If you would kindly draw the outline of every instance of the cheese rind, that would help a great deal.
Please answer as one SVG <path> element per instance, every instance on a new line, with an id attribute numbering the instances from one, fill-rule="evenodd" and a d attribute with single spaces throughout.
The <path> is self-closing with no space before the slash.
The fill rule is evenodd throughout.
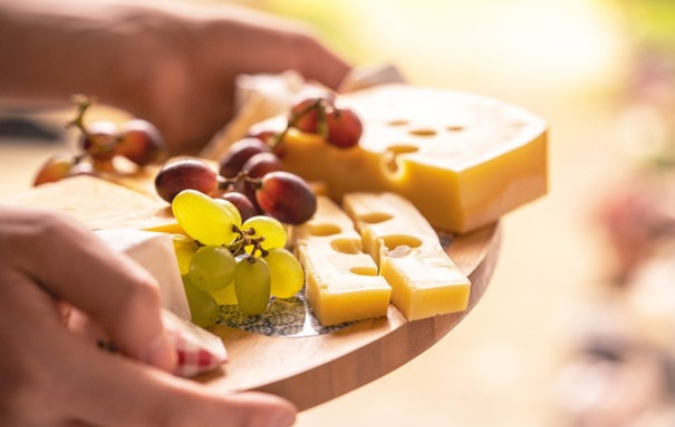
<path id="1" fill-rule="evenodd" d="M 118 252 L 124 253 L 149 272 L 156 280 L 159 286 L 162 306 L 179 317 L 188 320 L 192 319 L 174 249 L 172 238 L 169 234 L 129 229 L 120 229 L 118 230 L 100 230 L 96 231 L 97 236 Z"/>
<path id="2" fill-rule="evenodd" d="M 378 275 L 378 268 L 372 258 L 361 251 L 362 246 L 361 239 L 348 216 L 326 197 L 318 196 L 318 210 L 309 222 L 295 228 L 296 242 L 296 252 L 307 274 L 306 294 L 309 304 L 321 324 L 327 326 L 374 317 L 386 316 L 391 296 L 391 289 L 384 278 Z"/>
<path id="3" fill-rule="evenodd" d="M 344 196 L 344 208 L 356 224 L 362 236 L 364 247 L 379 264 L 380 273 L 387 281 L 392 288 L 392 302 L 410 321 L 442 314 L 462 311 L 467 308 L 470 295 L 470 282 L 449 258 L 441 246 L 436 232 L 410 202 L 395 194 L 351 193 Z"/>
<path id="4" fill-rule="evenodd" d="M 449 90 L 402 85 L 387 85 L 346 95 L 338 99 L 340 103 L 355 110 L 363 121 L 364 131 L 358 146 L 344 150 L 328 144 L 319 136 L 290 131 L 284 141 L 284 168 L 309 180 L 326 181 L 333 199 L 339 200 L 347 193 L 357 191 L 398 193 L 411 201 L 436 229 L 458 232 L 468 232 L 494 222 L 502 215 L 521 205 L 545 194 L 547 190 L 547 129 L 543 120 L 518 107 L 488 98 Z M 278 120 L 276 124 L 283 125 L 284 120 Z"/>

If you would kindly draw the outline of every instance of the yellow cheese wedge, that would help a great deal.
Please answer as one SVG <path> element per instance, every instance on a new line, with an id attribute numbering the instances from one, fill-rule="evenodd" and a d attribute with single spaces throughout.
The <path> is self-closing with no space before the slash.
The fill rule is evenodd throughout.
<path id="1" fill-rule="evenodd" d="M 365 130 L 358 146 L 348 149 L 334 148 L 315 135 L 290 132 L 286 140 L 283 160 L 286 169 L 309 180 L 326 182 L 332 198 L 338 200 L 346 193 L 356 191 L 381 191 L 398 193 L 412 202 L 436 229 L 458 232 L 467 232 L 496 221 L 500 216 L 521 205 L 545 194 L 547 190 L 547 125 L 543 120 L 518 107 L 481 96 L 440 89 L 401 85 L 386 85 L 349 94 L 339 98 L 339 102 L 355 110 L 362 120 Z M 279 118 L 267 126 L 283 125 L 284 120 Z"/>
<path id="2" fill-rule="evenodd" d="M 384 278 L 378 275 L 378 268 L 370 256 L 362 252 L 361 238 L 355 230 L 352 222 L 344 212 L 328 198 L 319 196 L 317 212 L 309 222 L 295 228 L 296 240 L 296 250 L 307 275 L 306 293 L 309 304 L 321 324 L 325 326 L 386 315 L 391 297 L 391 289 Z"/>
<path id="3" fill-rule="evenodd" d="M 89 176 L 78 176 L 39 186 L 22 193 L 1 199 L 0 203 L 16 204 L 25 206 L 55 209 L 72 215 L 92 229 L 107 229 L 130 228 L 170 232 L 182 232 L 173 216 L 170 207 L 167 203 L 121 186 L 101 179 Z"/>
<path id="4" fill-rule="evenodd" d="M 448 257 L 441 246 L 436 232 L 410 202 L 399 196 L 391 193 L 378 194 L 374 193 L 351 193 L 344 196 L 344 208 L 357 225 L 357 229 L 361 232 L 364 247 L 378 263 L 380 272 L 392 288 L 392 303 L 410 320 L 425 318 L 440 314 L 462 311 L 467 308 L 470 292 L 470 282 Z"/>

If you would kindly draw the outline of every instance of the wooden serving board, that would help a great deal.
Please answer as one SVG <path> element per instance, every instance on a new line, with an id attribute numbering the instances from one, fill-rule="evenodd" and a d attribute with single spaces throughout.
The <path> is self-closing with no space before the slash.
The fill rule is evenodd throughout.
<path id="1" fill-rule="evenodd" d="M 219 325 L 211 330 L 226 342 L 230 360 L 223 370 L 197 378 L 220 390 L 233 391 L 257 390 L 272 393 L 289 399 L 302 411 L 342 395 L 390 372 L 409 361 L 437 342 L 458 324 L 480 300 L 487 287 L 497 260 L 500 243 L 500 227 L 498 223 L 467 234 L 455 236 L 446 250 L 458 267 L 472 280 L 472 291 L 468 310 L 464 312 L 409 322 L 391 305 L 387 317 L 361 321 L 338 331 L 315 336 L 293 337 L 268 336 Z"/>
<path id="2" fill-rule="evenodd" d="M 211 330 L 222 338 L 228 350 L 230 361 L 219 371 L 197 378 L 221 391 L 239 391 L 256 390 L 269 392 L 289 399 L 302 411 L 355 389 L 388 373 L 417 356 L 444 336 L 458 324 L 478 302 L 486 289 L 498 256 L 500 240 L 500 225 L 496 223 L 467 234 L 455 235 L 444 246 L 454 263 L 473 281 L 469 308 L 465 312 L 409 322 L 391 305 L 387 317 L 361 321 L 346 327 L 307 335 L 276 336 L 266 335 L 226 326 L 216 326 Z M 94 229 L 103 224 L 111 228 L 136 227 L 147 225 L 137 220 L 150 221 L 157 226 L 170 217 L 165 203 L 96 178 L 83 176 L 35 188 L 25 193 L 3 199 L 7 203 L 55 208 L 70 213 Z"/>

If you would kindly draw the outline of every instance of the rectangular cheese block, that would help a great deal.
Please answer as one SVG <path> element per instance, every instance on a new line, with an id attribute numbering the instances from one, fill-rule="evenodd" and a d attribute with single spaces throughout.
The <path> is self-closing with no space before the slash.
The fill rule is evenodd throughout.
<path id="1" fill-rule="evenodd" d="M 307 275 L 306 295 L 311 308 L 322 325 L 327 326 L 374 317 L 386 316 L 391 296 L 391 289 L 384 278 L 378 275 L 377 265 L 369 255 L 362 252 L 361 238 L 355 230 L 352 222 L 346 214 L 328 198 L 319 195 L 317 212 L 309 222 L 295 228 L 296 242 L 296 251 Z"/>
<path id="2" fill-rule="evenodd" d="M 441 246 L 436 232 L 412 204 L 400 196 L 389 193 L 351 193 L 344 196 L 344 209 L 354 221 L 362 236 L 364 248 L 378 264 L 380 273 L 387 281 L 392 288 L 392 303 L 410 320 L 425 318 L 441 314 L 463 311 L 467 308 L 470 294 L 470 282 L 449 258 Z"/>
<path id="3" fill-rule="evenodd" d="M 384 85 L 339 97 L 337 103 L 355 110 L 363 123 L 363 134 L 357 146 L 347 149 L 336 148 L 318 136 L 291 130 L 284 141 L 284 168 L 309 180 L 326 182 L 332 199 L 339 200 L 348 192 L 394 192 L 411 201 L 435 229 L 454 232 L 468 232 L 497 221 L 504 214 L 547 193 L 547 126 L 544 120 L 516 106 L 485 97 L 443 89 L 402 85 Z M 267 127 L 284 127 L 286 117 L 268 121 Z"/>
<path id="4" fill-rule="evenodd" d="M 149 272 L 157 281 L 160 291 L 162 306 L 179 317 L 188 320 L 192 319 L 178 265 L 171 236 L 165 233 L 151 232 L 132 229 L 112 229 L 110 230 L 97 230 L 96 235 L 117 251 L 124 253 Z"/>

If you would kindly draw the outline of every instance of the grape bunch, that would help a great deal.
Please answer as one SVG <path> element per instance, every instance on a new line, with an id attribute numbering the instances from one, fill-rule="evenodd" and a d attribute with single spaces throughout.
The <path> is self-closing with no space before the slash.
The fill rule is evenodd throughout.
<path id="1" fill-rule="evenodd" d="M 290 298 L 302 289 L 304 282 L 304 272 L 298 260 L 285 248 L 287 239 L 286 230 L 278 220 L 268 216 L 256 215 L 244 220 L 234 204 L 222 198 L 215 199 L 199 191 L 188 189 L 176 194 L 171 204 L 174 215 L 186 235 L 174 235 L 174 246 L 192 315 L 193 322 L 201 326 L 211 325 L 218 319 L 220 305 L 238 304 L 242 312 L 248 315 L 258 315 L 265 312 L 271 297 Z"/>
<path id="2" fill-rule="evenodd" d="M 280 132 L 276 132 L 261 125 L 257 125 L 249 130 L 248 137 L 257 139 L 272 146 L 272 151 L 278 156 L 283 158 L 283 143 L 289 130 L 294 129 L 304 133 L 320 135 L 324 141 L 333 146 L 342 149 L 350 148 L 357 145 L 363 133 L 363 125 L 358 115 L 351 109 L 341 105 L 335 94 L 321 89 L 311 88 L 300 93 L 294 101 L 288 115 L 285 128 Z"/>
<path id="3" fill-rule="evenodd" d="M 84 174 L 93 175 L 100 173 L 116 173 L 113 161 L 114 156 L 123 156 L 140 167 L 144 167 L 158 160 L 165 146 L 163 137 L 157 128 L 149 122 L 141 119 L 131 119 L 119 126 L 110 121 L 98 121 L 85 125 L 84 116 L 93 103 L 92 98 L 82 97 L 76 97 L 78 112 L 76 118 L 67 124 L 68 127 L 77 127 L 82 134 L 78 145 L 79 153 L 74 155 L 60 154 L 52 157 L 45 162 L 39 170 L 34 182 L 34 186 L 57 181 L 72 176 Z"/>
<path id="4" fill-rule="evenodd" d="M 220 174 L 216 173 L 207 163 L 196 159 L 183 159 L 165 165 L 156 176 L 155 185 L 158 195 L 168 202 L 173 202 L 176 196 L 185 190 L 192 189 L 229 203 L 235 206 L 244 220 L 256 215 L 266 214 L 286 224 L 294 225 L 304 223 L 312 217 L 316 210 L 316 197 L 307 183 L 298 176 L 281 170 L 275 165 L 280 161 L 273 154 L 266 152 L 272 158 L 252 156 L 245 162 L 244 166 L 251 164 L 251 168 L 245 167 L 233 174 L 227 170 L 229 163 L 221 162 Z M 247 148 L 248 140 L 243 140 L 233 145 L 233 159 L 239 151 L 239 147 Z M 269 147 L 261 142 L 262 146 Z"/>
<path id="5" fill-rule="evenodd" d="M 288 120 L 288 124 L 285 133 L 290 128 L 295 128 L 305 133 L 318 134 L 330 145 L 344 149 L 356 146 L 360 140 L 363 130 L 362 122 L 356 113 L 349 108 L 340 106 L 336 101 L 336 97 L 329 93 L 318 90 L 311 90 L 300 94 L 292 106 Z"/>

